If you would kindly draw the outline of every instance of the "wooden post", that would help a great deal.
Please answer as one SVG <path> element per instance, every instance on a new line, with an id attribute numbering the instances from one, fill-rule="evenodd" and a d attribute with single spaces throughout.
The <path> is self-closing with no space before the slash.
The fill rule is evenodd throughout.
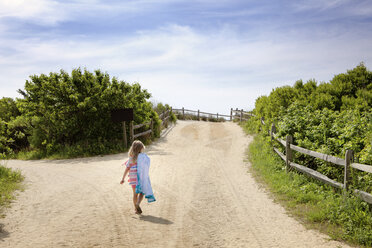
<path id="1" fill-rule="evenodd" d="M 151 136 L 154 137 L 154 122 L 152 118 L 151 121 L 150 125 L 151 129 Z"/>
<path id="2" fill-rule="evenodd" d="M 218 123 L 219 117 L 218 112 L 217 114 L 217 121 Z"/>
<path id="3" fill-rule="evenodd" d="M 127 141 L 126 126 L 125 121 L 123 121 L 123 134 L 124 144 L 124 148 L 125 148 L 129 147 L 127 145 Z"/>
<path id="4" fill-rule="evenodd" d="M 198 121 L 200 121 L 200 110 L 198 110 Z"/>
<path id="5" fill-rule="evenodd" d="M 159 126 L 158 127 L 159 137 L 161 133 L 161 127 L 163 124 L 162 120 L 160 120 L 161 122 Z"/>
<path id="6" fill-rule="evenodd" d="M 170 110 L 169 115 L 170 117 L 173 113 L 173 108 L 171 107 Z M 170 118 L 169 117 L 169 119 L 170 119 Z"/>
<path id="7" fill-rule="evenodd" d="M 271 140 L 272 142 L 273 140 L 273 133 L 276 133 L 276 128 L 274 123 L 273 122 L 271 129 L 271 134 L 270 132 Z"/>
<path id="8" fill-rule="evenodd" d="M 230 115 L 230 121 L 232 121 L 233 109 L 234 108 L 231 108 Z"/>
<path id="9" fill-rule="evenodd" d="M 132 144 L 134 140 L 134 132 L 133 125 L 133 121 L 131 121 L 130 124 L 130 140 L 131 142 L 130 143 Z"/>
<path id="10" fill-rule="evenodd" d="M 286 138 L 286 171 L 288 172 L 290 168 L 290 163 L 292 160 L 292 152 L 290 148 L 290 145 L 293 141 L 293 139 L 291 135 L 288 135 Z"/>
<path id="11" fill-rule="evenodd" d="M 240 120 L 240 122 L 242 122 L 243 114 L 243 109 L 241 109 Z"/>
<path id="12" fill-rule="evenodd" d="M 185 118 L 184 107 L 182 107 L 182 109 L 183 121 Z"/>
<path id="13" fill-rule="evenodd" d="M 352 163 L 353 151 L 351 150 L 346 150 L 345 157 L 345 161 L 344 178 L 344 193 L 346 193 L 349 188 L 350 180 L 351 180 L 350 173 L 350 164 Z"/>

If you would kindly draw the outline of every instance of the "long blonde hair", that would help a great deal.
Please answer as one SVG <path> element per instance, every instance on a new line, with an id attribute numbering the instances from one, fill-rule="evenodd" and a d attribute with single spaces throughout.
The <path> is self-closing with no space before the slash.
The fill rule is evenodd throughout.
<path id="1" fill-rule="evenodd" d="M 144 147 L 145 148 L 144 144 L 140 141 L 139 140 L 135 140 L 132 144 L 132 146 L 130 148 L 128 154 L 129 152 L 129 157 L 131 158 L 133 163 L 136 163 L 138 156 L 138 155 L 141 151 Z"/>

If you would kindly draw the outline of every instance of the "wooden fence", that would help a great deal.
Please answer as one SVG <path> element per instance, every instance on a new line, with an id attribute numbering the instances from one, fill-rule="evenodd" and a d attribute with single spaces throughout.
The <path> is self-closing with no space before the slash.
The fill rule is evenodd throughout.
<path id="1" fill-rule="evenodd" d="M 166 128 L 168 127 L 169 120 L 173 111 L 172 106 L 170 109 L 165 111 L 161 114 L 160 113 L 159 117 L 161 121 L 162 126 Z"/>
<path id="2" fill-rule="evenodd" d="M 230 117 L 230 115 L 225 115 L 217 113 L 211 113 L 203 112 L 199 110 L 193 110 L 185 109 L 183 106 L 182 109 L 173 109 L 173 111 L 178 113 L 181 114 L 183 119 L 189 114 L 196 116 L 199 121 L 203 115 L 207 115 L 209 117 L 216 117 L 217 119 L 217 120 L 222 117 Z"/>
<path id="3" fill-rule="evenodd" d="M 278 149 L 274 147 L 274 151 L 286 162 L 286 169 L 288 172 L 291 167 L 309 176 L 329 185 L 333 187 L 338 188 L 347 192 L 349 188 L 351 181 L 351 168 L 352 168 L 369 173 L 372 173 L 372 166 L 358 163 L 353 163 L 353 150 L 347 150 L 345 154 L 345 158 L 343 159 L 330 155 L 310 150 L 297 146 L 293 144 L 293 137 L 290 135 L 286 136 L 286 140 L 280 139 L 276 134 L 276 128 L 274 124 L 272 124 L 271 128 L 272 129 L 268 131 L 272 141 L 273 139 L 285 147 L 285 155 L 278 150 Z M 343 183 L 338 182 L 327 177 L 319 172 L 299 164 L 293 162 L 293 156 L 292 152 L 293 150 L 309 156 L 311 156 L 335 164 L 344 168 L 344 179 Z M 353 193 L 360 198 L 372 205 L 372 194 L 354 188 Z M 264 120 L 262 118 L 260 123 L 265 124 Z"/>
<path id="4" fill-rule="evenodd" d="M 251 112 L 243 111 L 243 109 L 240 110 L 239 111 L 237 107 L 235 111 L 231 107 L 230 115 L 226 115 L 217 113 L 211 113 L 203 112 L 199 110 L 193 110 L 185 109 L 183 106 L 182 109 L 173 109 L 173 111 L 182 114 L 183 119 L 184 119 L 186 115 L 191 113 L 192 115 L 196 116 L 199 121 L 203 115 L 207 115 L 207 119 L 209 117 L 216 117 L 216 119 L 227 117 L 231 121 L 235 119 L 237 119 L 241 121 L 245 121 L 254 114 L 250 113 Z"/>
<path id="5" fill-rule="evenodd" d="M 129 133 L 130 131 L 130 140 L 132 144 L 134 140 L 139 137 L 154 133 L 154 122 L 155 121 L 151 120 L 148 122 L 140 124 L 134 125 L 133 126 L 133 121 L 131 122 L 129 128 L 130 128 Z M 161 121 L 161 127 L 160 125 L 159 128 L 159 132 L 162 125 L 164 127 L 168 127 L 169 118 L 170 118 L 172 112 L 172 108 L 169 108 L 171 109 L 165 111 L 159 115 L 159 117 Z M 140 133 L 135 134 L 135 130 L 141 128 L 145 126 L 149 126 L 151 128 L 147 130 Z"/>
<path id="6" fill-rule="evenodd" d="M 240 122 L 249 120 L 250 117 L 255 116 L 255 115 L 250 112 L 246 111 L 245 112 L 242 108 L 240 111 L 237 107 L 235 110 L 232 108 L 231 107 L 230 116 L 230 120 L 238 119 Z"/>

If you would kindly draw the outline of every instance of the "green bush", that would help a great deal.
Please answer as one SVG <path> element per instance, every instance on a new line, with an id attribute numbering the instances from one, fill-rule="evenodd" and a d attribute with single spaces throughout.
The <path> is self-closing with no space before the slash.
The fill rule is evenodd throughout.
<path id="1" fill-rule="evenodd" d="M 250 126 L 250 132 L 261 130 L 263 134 L 267 134 L 271 127 L 272 123 L 276 123 L 277 135 L 283 139 L 288 135 L 292 135 L 294 144 L 312 150 L 342 158 L 344 158 L 346 150 L 353 150 L 355 162 L 372 165 L 372 74 L 363 64 L 361 64 L 346 73 L 337 75 L 328 83 L 317 84 L 313 79 L 304 84 L 301 80 L 295 82 L 294 87 L 286 86 L 273 89 L 269 96 L 261 96 L 256 100 L 254 112 L 256 116 L 245 125 Z M 306 155 L 294 152 L 294 161 L 318 171 L 339 182 L 343 182 L 343 168 Z M 353 180 L 352 187 L 372 193 L 372 174 L 353 170 Z M 259 121 L 262 116 L 265 120 L 266 126 L 261 125 Z"/>
<path id="2" fill-rule="evenodd" d="M 282 202 L 290 212 L 306 221 L 306 223 L 329 234 L 332 238 L 345 240 L 357 244 L 368 246 L 372 246 L 372 213 L 367 203 L 351 195 L 347 198 L 343 197 L 341 192 L 338 192 L 329 186 L 325 185 L 306 176 L 292 171 L 287 173 L 285 169 L 285 162 L 272 150 L 272 145 L 268 138 L 260 134 L 255 136 L 254 140 L 249 147 L 249 159 L 251 162 L 254 175 L 268 187 L 274 194 L 276 199 Z M 243 128 L 250 134 L 250 127 Z"/>
<path id="3" fill-rule="evenodd" d="M 24 118 L 20 114 L 20 112 L 16 104 L 18 103 L 11 98 L 3 97 L 0 101 L 0 154 L 6 155 L 7 154 L 11 154 L 20 150 L 28 146 L 27 136 L 25 132 L 27 123 L 26 125 Z"/>
<path id="4" fill-rule="evenodd" d="M 306 176 L 292 171 L 286 174 L 285 165 L 281 158 L 272 149 L 273 145 L 284 151 L 283 146 L 275 142 L 271 143 L 268 133 L 273 122 L 277 130 L 277 135 L 283 139 L 288 135 L 292 135 L 296 145 L 312 150 L 342 158 L 344 158 L 346 150 L 350 149 L 354 151 L 354 161 L 372 166 L 372 73 L 361 63 L 356 68 L 335 76 L 329 83 L 324 82 L 318 85 L 315 80 L 311 80 L 304 84 L 301 80 L 295 82 L 294 87 L 286 86 L 273 89 L 269 96 L 262 96 L 257 98 L 254 111 L 255 117 L 242 124 L 246 132 L 250 134 L 261 133 L 255 137 L 249 148 L 249 154 L 253 170 L 257 177 L 264 181 L 275 194 L 293 213 L 326 232 L 336 239 L 341 239 L 367 246 L 372 246 L 372 219 L 371 206 L 351 194 L 346 198 L 329 186 L 325 185 Z M 344 169 L 336 165 L 302 154 L 294 152 L 294 161 L 298 163 L 318 171 L 336 181 L 343 182 Z M 372 193 L 372 174 L 352 169 L 352 176 L 351 191 L 355 188 Z M 261 125 L 261 118 L 265 119 L 265 125 Z"/>
<path id="5" fill-rule="evenodd" d="M 0 164 L 0 209 L 1 211 L 1 207 L 7 206 L 14 198 L 14 191 L 18 189 L 21 189 L 21 182 L 22 182 L 24 178 L 23 177 L 19 171 L 15 171 Z M 0 156 L 0 160 L 4 158 L 4 156 Z"/>
<path id="6" fill-rule="evenodd" d="M 171 108 L 168 104 L 156 103 L 158 104 L 153 104 L 153 108 L 159 116 L 163 113 L 171 109 Z M 177 118 L 173 111 L 170 114 L 170 121 L 172 122 L 176 122 Z"/>
<path id="7" fill-rule="evenodd" d="M 144 142 L 149 143 L 151 138 L 159 137 L 159 127 L 161 123 L 156 109 L 149 100 L 151 94 L 137 83 L 130 84 L 112 77 L 98 70 L 91 72 L 78 68 L 73 70 L 70 74 L 62 70 L 58 73 L 43 74 L 30 76 L 23 89 L 18 91 L 24 98 L 14 100 L 7 97 L 0 100 L 0 153 L 9 157 L 27 158 L 60 157 L 71 157 L 95 155 L 124 151 L 122 136 L 122 123 L 112 123 L 111 118 L 111 110 L 125 108 L 134 108 L 134 125 L 154 120 L 154 135 L 147 137 L 140 137 Z M 139 132 L 147 130 L 149 125 L 135 131 Z M 160 104 L 159 107 L 170 108 L 169 106 Z M 171 121 L 175 121 L 175 116 L 171 114 Z M 127 125 L 127 132 L 129 132 L 129 125 Z"/>

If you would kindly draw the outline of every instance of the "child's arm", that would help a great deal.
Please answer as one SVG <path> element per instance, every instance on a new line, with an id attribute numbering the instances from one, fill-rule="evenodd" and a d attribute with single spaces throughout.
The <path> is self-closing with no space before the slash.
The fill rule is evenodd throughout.
<path id="1" fill-rule="evenodd" d="M 123 184 L 126 176 L 128 173 L 130 169 L 130 167 L 126 167 L 126 169 L 125 169 L 123 177 L 120 183 L 121 184 Z"/>

